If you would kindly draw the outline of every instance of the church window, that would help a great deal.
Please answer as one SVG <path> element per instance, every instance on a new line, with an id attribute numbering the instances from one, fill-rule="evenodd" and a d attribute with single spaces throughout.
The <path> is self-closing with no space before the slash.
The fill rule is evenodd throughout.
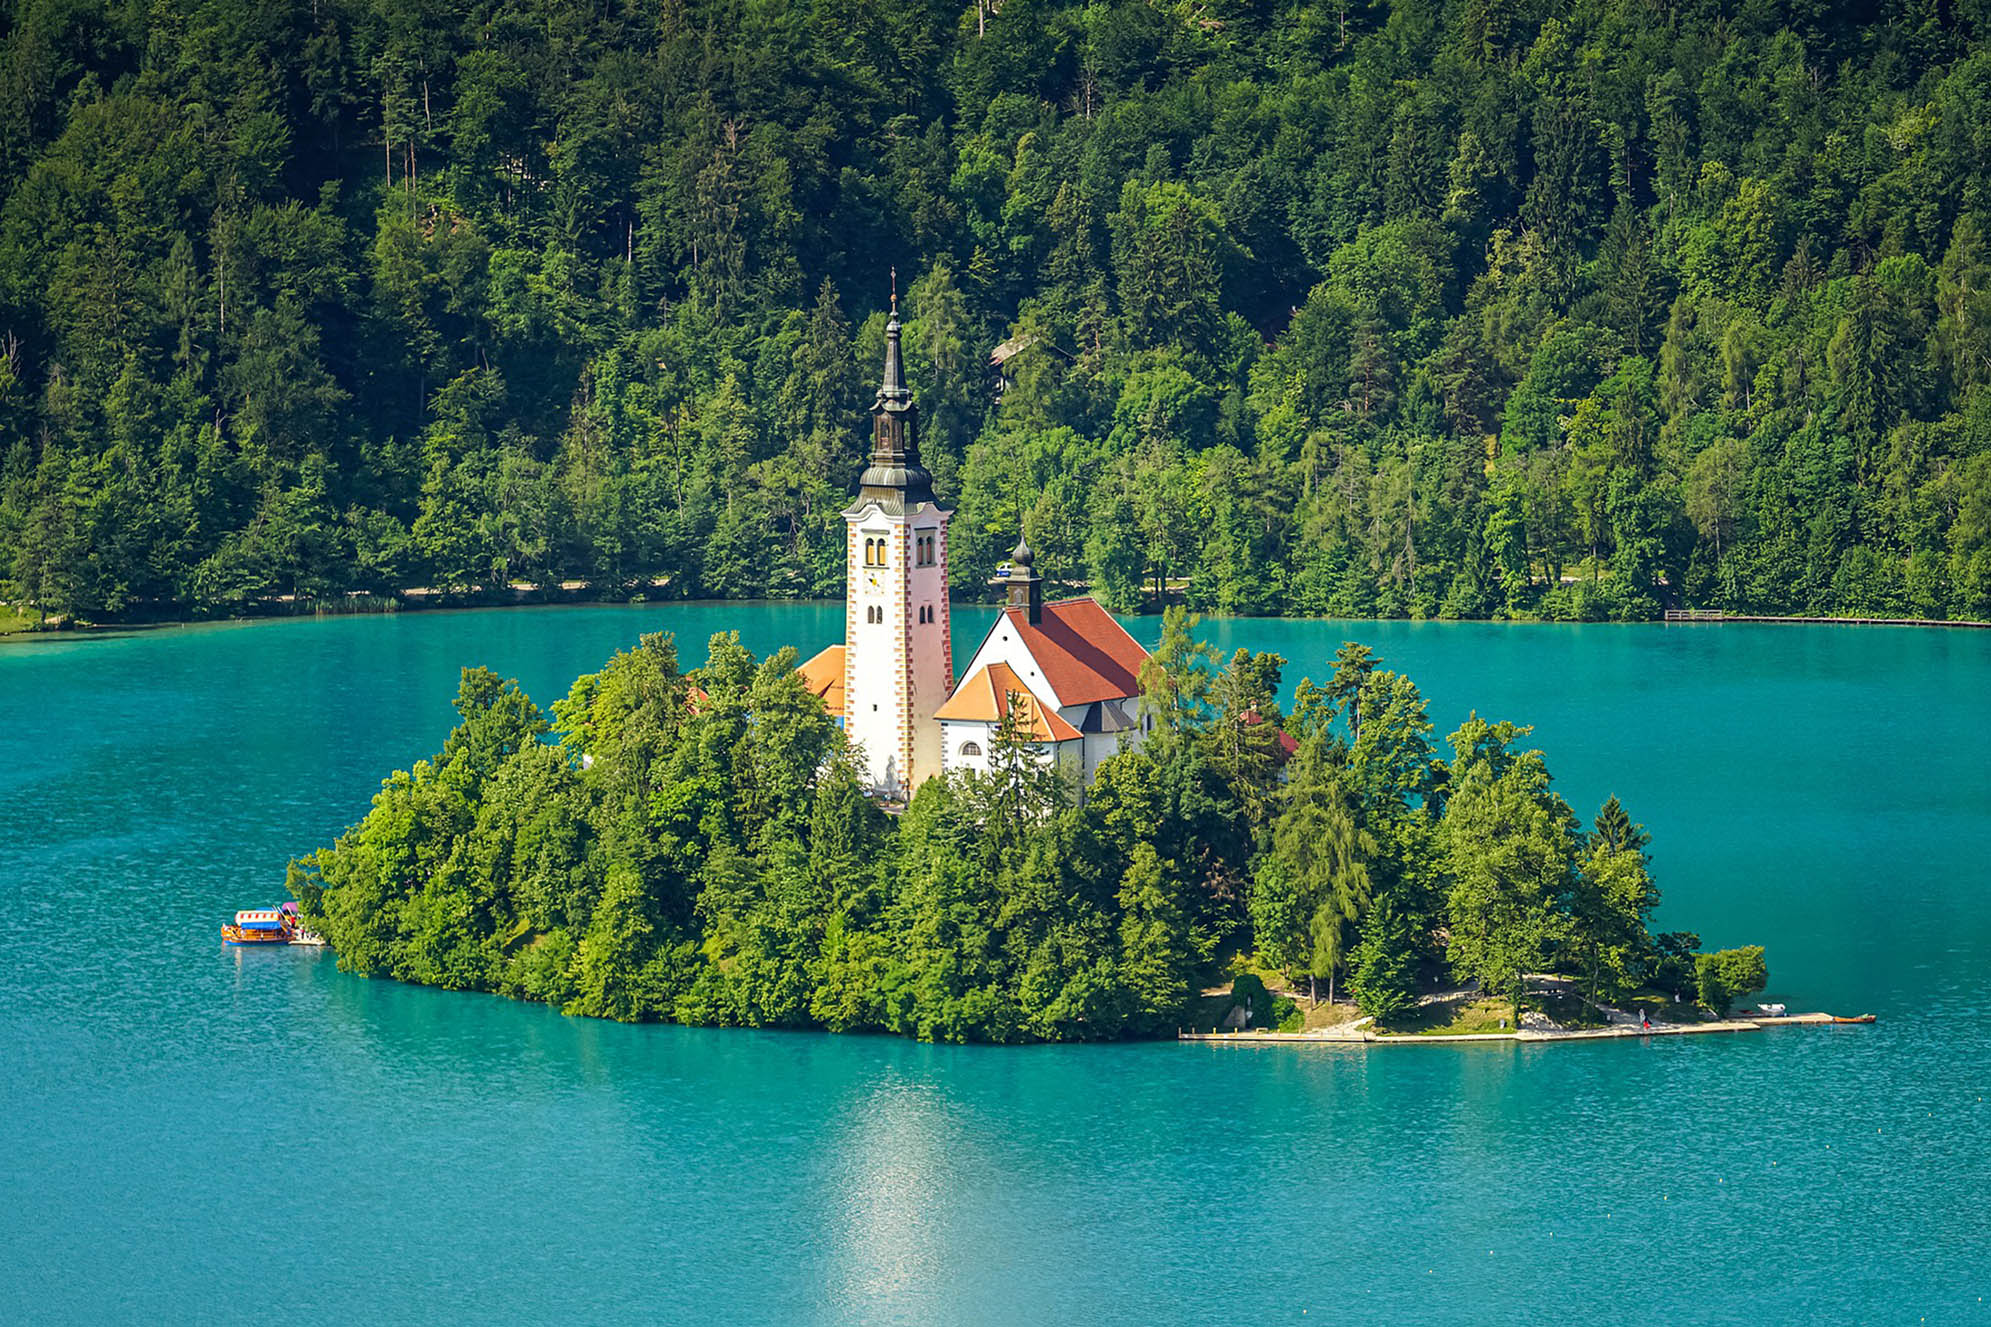
<path id="1" fill-rule="evenodd" d="M 921 534 L 916 537 L 915 549 L 917 566 L 935 566 L 937 536 L 933 534 Z"/>
<path id="2" fill-rule="evenodd" d="M 979 757 L 982 753 L 980 745 L 973 740 L 962 743 L 959 754 L 963 757 Z"/>

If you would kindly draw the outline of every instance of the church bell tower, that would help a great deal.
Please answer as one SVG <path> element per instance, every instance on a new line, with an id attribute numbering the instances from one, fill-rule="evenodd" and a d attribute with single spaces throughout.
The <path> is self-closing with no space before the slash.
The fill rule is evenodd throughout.
<path id="1" fill-rule="evenodd" d="M 930 474 L 919 461 L 917 406 L 904 380 L 900 323 L 894 294 L 887 328 L 883 376 L 873 407 L 873 448 L 854 503 L 842 513 L 847 523 L 847 581 L 845 659 L 845 730 L 861 751 L 871 792 L 891 800 L 908 799 L 921 781 L 941 771 L 941 729 L 934 715 L 953 688 L 947 577 L 947 525 L 953 512 L 936 501 Z"/>

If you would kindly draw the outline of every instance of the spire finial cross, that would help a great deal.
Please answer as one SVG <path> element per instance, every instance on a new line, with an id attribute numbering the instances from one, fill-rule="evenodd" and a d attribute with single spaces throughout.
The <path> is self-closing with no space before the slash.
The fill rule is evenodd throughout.
<path id="1" fill-rule="evenodd" d="M 890 267 L 891 299 L 891 313 L 897 315 L 896 276 L 896 265 Z"/>

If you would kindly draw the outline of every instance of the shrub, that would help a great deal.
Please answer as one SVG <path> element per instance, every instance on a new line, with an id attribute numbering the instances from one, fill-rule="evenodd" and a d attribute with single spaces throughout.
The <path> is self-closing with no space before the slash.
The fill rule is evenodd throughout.
<path id="1" fill-rule="evenodd" d="M 1260 977 L 1250 973 L 1242 973 L 1235 978 L 1232 985 L 1232 1009 L 1242 1005 L 1250 1011 L 1249 1027 L 1260 1029 L 1270 1029 L 1277 1026 L 1273 998 Z"/>
<path id="2" fill-rule="evenodd" d="M 1695 966 L 1699 999 L 1702 1004 L 1716 1014 L 1726 1014 L 1736 997 L 1764 990 L 1767 984 L 1767 971 L 1764 948 L 1759 945 L 1719 951 L 1697 956 Z"/>

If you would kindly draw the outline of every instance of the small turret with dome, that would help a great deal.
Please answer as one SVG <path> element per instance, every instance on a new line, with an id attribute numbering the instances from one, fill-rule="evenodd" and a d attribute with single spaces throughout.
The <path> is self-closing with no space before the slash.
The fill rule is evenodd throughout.
<path id="1" fill-rule="evenodd" d="M 1007 607 L 1025 610 L 1029 623 L 1036 624 L 1042 620 L 1042 580 L 1034 571 L 1034 555 L 1025 538 L 1020 536 L 1007 565 L 990 583 L 1005 588 L 1007 592 Z"/>

